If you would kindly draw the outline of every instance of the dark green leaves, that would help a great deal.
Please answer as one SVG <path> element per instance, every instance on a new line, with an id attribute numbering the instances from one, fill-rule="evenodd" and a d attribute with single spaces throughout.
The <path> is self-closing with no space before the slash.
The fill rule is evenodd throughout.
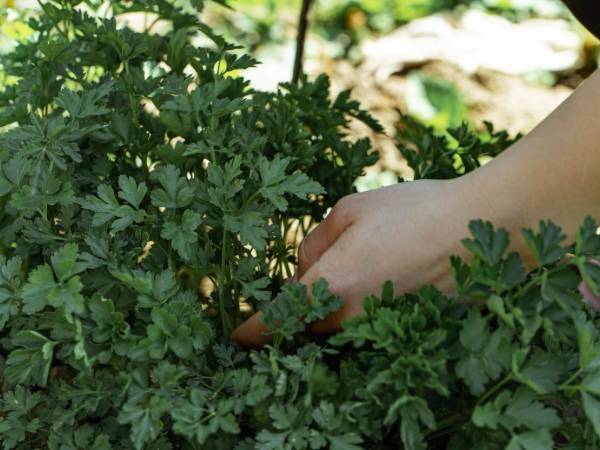
<path id="1" fill-rule="evenodd" d="M 31 330 L 18 332 L 12 339 L 12 344 L 17 348 L 9 354 L 6 363 L 6 368 L 4 372 L 5 381 L 9 386 L 13 386 L 17 384 L 46 386 L 51 363 L 54 355 L 54 347 L 57 344 L 36 331 Z"/>
<path id="2" fill-rule="evenodd" d="M 472 239 L 465 239 L 463 243 L 475 256 L 479 258 L 488 265 L 492 267 L 498 266 L 508 248 L 510 242 L 508 233 L 505 229 L 494 230 L 492 223 L 478 220 L 470 223 L 469 228 L 473 237 Z"/>
<path id="3" fill-rule="evenodd" d="M 143 200 L 147 191 L 145 183 L 138 184 L 131 178 L 123 175 L 119 177 L 119 197 L 130 204 L 121 205 L 117 199 L 112 188 L 106 185 L 100 185 L 98 188 L 98 197 L 92 196 L 88 196 L 80 202 L 83 207 L 94 212 L 92 223 L 93 226 L 100 227 L 110 222 L 113 231 L 121 231 L 136 223 L 142 223 L 147 215 L 144 211 L 139 209 L 140 204 Z"/>
<path id="4" fill-rule="evenodd" d="M 281 211 L 286 211 L 288 203 L 283 195 L 290 194 L 300 198 L 304 198 L 309 194 L 317 194 L 324 193 L 323 188 L 317 183 L 309 179 L 305 174 L 301 173 L 287 174 L 286 170 L 290 162 L 287 158 L 282 159 L 278 158 L 270 161 L 265 158 L 261 158 L 258 162 L 258 169 L 260 174 L 262 185 L 259 192 L 277 208 Z"/>
<path id="5" fill-rule="evenodd" d="M 501 328 L 492 333 L 486 320 L 477 310 L 471 310 L 463 322 L 459 337 L 460 342 L 465 351 L 456 365 L 456 374 L 464 380 L 472 394 L 481 395 L 490 381 L 496 380 L 508 369 L 510 362 L 511 347 L 510 336 L 505 329 Z"/>
<path id="6" fill-rule="evenodd" d="M 94 88 L 80 92 L 75 92 L 68 89 L 62 89 L 56 100 L 56 104 L 68 112 L 71 119 L 84 119 L 109 113 L 111 111 L 105 106 L 98 104 L 112 91 L 112 83 L 106 83 Z"/>
<path id="7" fill-rule="evenodd" d="M 51 265 L 45 264 L 33 270 L 30 275 L 28 281 L 23 287 L 22 296 L 24 304 L 23 311 L 27 314 L 34 314 L 42 310 L 48 305 L 58 308 L 63 307 L 68 314 L 82 314 L 84 310 L 84 298 L 80 293 L 83 287 L 80 278 L 77 274 L 80 272 L 77 262 L 78 246 L 74 244 L 67 244 L 66 246 L 54 253 L 51 259 Z"/>
<path id="8" fill-rule="evenodd" d="M 149 399 L 146 406 L 138 404 L 126 403 L 119 414 L 118 418 L 119 424 L 131 424 L 131 439 L 136 449 L 141 450 L 147 442 L 152 441 L 156 439 L 162 427 L 161 415 L 167 411 L 169 403 L 164 399 L 154 396 Z"/>
<path id="9" fill-rule="evenodd" d="M 551 264 L 557 261 L 565 255 L 568 250 L 561 245 L 567 237 L 559 227 L 550 221 L 541 221 L 539 225 L 539 234 L 529 229 L 523 230 L 523 235 L 531 251 L 537 262 L 541 265 L 546 265 Z"/>
<path id="10" fill-rule="evenodd" d="M 209 436 L 218 433 L 223 433 L 238 434 L 240 429 L 233 414 L 233 408 L 234 404 L 232 400 L 221 400 L 217 402 L 210 401 L 202 391 L 198 389 L 193 389 L 190 394 L 189 399 L 182 399 L 175 408 L 171 411 L 171 415 L 174 421 L 174 430 L 179 433 L 192 439 L 200 445 L 204 444 Z"/>
<path id="11" fill-rule="evenodd" d="M 200 214 L 196 213 L 191 210 L 186 210 L 182 215 L 180 223 L 169 221 L 171 222 L 165 222 L 161 234 L 162 237 L 170 241 L 174 249 L 185 259 L 190 259 L 192 248 L 194 248 L 192 244 L 197 243 L 198 237 L 196 230 L 202 222 L 202 218 Z"/>
<path id="12" fill-rule="evenodd" d="M 18 313 L 20 300 L 19 292 L 19 288 L 21 284 L 21 269 L 22 261 L 18 256 L 8 260 L 4 256 L 0 256 L 0 332 L 11 317 Z"/>
<path id="13" fill-rule="evenodd" d="M 12 391 L 6 391 L 0 403 L 0 410 L 4 413 L 2 418 L 0 418 L 0 434 L 3 438 L 3 449 L 15 448 L 20 443 L 25 441 L 27 436 L 32 434 L 39 430 L 43 425 L 41 420 L 36 417 L 31 419 L 35 407 L 42 401 L 43 397 L 40 393 L 33 393 L 19 385 Z"/>
<path id="14" fill-rule="evenodd" d="M 161 187 L 153 190 L 151 194 L 151 198 L 152 204 L 158 207 L 169 208 L 184 208 L 190 204 L 194 195 L 194 188 L 189 180 L 181 176 L 180 170 L 176 167 L 172 165 L 168 165 L 158 169 L 152 173 L 152 178 L 158 182 Z"/>
<path id="15" fill-rule="evenodd" d="M 499 293 L 509 290 L 525 280 L 526 274 L 521 257 L 516 253 L 510 253 L 506 256 L 510 243 L 508 232 L 503 229 L 496 230 L 491 223 L 478 220 L 470 223 L 469 228 L 473 238 L 462 240 L 463 244 L 475 257 L 471 270 L 467 269 L 458 258 L 453 258 L 452 263 L 460 291 L 466 295 L 485 296 L 486 292 L 480 290 L 488 287 Z"/>
<path id="16" fill-rule="evenodd" d="M 479 427 L 486 427 L 494 430 L 503 427 L 511 431 L 521 428 L 536 430 L 543 428 L 549 429 L 557 427 L 561 422 L 555 410 L 547 407 L 542 403 L 536 400 L 533 392 L 525 388 L 521 388 L 512 394 L 506 390 L 493 401 L 477 407 L 473 414 L 473 423 Z"/>

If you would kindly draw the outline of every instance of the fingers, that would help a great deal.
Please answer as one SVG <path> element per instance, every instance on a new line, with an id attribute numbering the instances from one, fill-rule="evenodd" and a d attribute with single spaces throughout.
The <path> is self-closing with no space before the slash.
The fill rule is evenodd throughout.
<path id="1" fill-rule="evenodd" d="M 258 349 L 272 342 L 272 337 L 262 334 L 270 330 L 260 319 L 261 313 L 257 312 L 235 329 L 231 336 L 232 340 L 242 346 L 248 348 Z"/>
<path id="2" fill-rule="evenodd" d="M 312 332 L 319 334 L 333 333 L 341 330 L 343 321 L 362 313 L 362 293 L 360 288 L 364 273 L 360 266 L 355 249 L 352 244 L 354 231 L 351 226 L 338 241 L 331 246 L 318 262 L 311 267 L 300 282 L 309 286 L 323 278 L 328 282 L 329 288 L 332 293 L 341 297 L 343 301 L 341 309 L 332 313 L 324 319 L 311 323 L 309 327 Z"/>
<path id="3" fill-rule="evenodd" d="M 298 252 L 298 274 L 300 279 L 306 272 L 336 241 L 352 223 L 355 216 L 356 200 L 356 195 L 343 197 L 335 206 L 324 220 L 311 232 L 307 235 L 300 245 Z"/>

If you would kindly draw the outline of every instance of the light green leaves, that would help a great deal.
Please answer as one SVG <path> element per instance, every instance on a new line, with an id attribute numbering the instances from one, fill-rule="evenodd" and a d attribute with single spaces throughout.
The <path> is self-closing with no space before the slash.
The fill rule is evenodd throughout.
<path id="1" fill-rule="evenodd" d="M 78 246 L 74 244 L 68 244 L 61 249 L 54 253 L 51 259 L 51 265 L 45 264 L 33 270 L 30 275 L 28 281 L 24 286 L 21 294 L 23 301 L 23 311 L 27 314 L 33 314 L 42 310 L 48 305 L 58 308 L 63 307 L 68 314 L 82 314 L 84 310 L 84 299 L 80 292 L 84 288 L 78 275 L 80 271 L 77 262 Z"/>

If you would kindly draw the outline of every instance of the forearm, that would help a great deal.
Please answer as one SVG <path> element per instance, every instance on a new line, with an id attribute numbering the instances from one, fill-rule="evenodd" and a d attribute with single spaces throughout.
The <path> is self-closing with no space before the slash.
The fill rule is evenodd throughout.
<path id="1" fill-rule="evenodd" d="M 594 74 L 566 101 L 533 131 L 489 164 L 459 180 L 464 192 L 476 192 L 476 201 L 482 203 L 473 209 L 512 232 L 517 249 L 526 253 L 519 231 L 522 227 L 535 227 L 540 219 L 550 219 L 560 225 L 572 240 L 585 215 L 600 217 L 600 121 L 598 117 L 600 110 L 600 71 Z"/>

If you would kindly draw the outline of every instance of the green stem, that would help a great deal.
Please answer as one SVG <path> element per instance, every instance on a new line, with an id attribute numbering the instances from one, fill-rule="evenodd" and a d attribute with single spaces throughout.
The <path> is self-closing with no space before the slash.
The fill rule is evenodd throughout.
<path id="1" fill-rule="evenodd" d="M 226 252 L 227 244 L 227 231 L 223 230 L 221 254 L 221 260 L 218 279 L 219 305 L 220 316 L 224 334 L 228 336 L 233 329 L 231 318 L 226 304 L 225 293 L 225 288 L 227 283 L 227 279 L 225 271 L 227 251 Z"/>
<path id="2" fill-rule="evenodd" d="M 560 391 L 561 390 L 567 390 L 572 383 L 580 376 L 583 371 L 580 367 L 571 377 L 570 377 L 563 383 L 559 386 Z"/>
<path id="3" fill-rule="evenodd" d="M 498 391 L 507 383 L 512 380 L 512 374 L 510 373 L 507 375 L 489 390 L 477 401 L 476 406 L 478 406 L 484 403 L 490 398 Z"/>

